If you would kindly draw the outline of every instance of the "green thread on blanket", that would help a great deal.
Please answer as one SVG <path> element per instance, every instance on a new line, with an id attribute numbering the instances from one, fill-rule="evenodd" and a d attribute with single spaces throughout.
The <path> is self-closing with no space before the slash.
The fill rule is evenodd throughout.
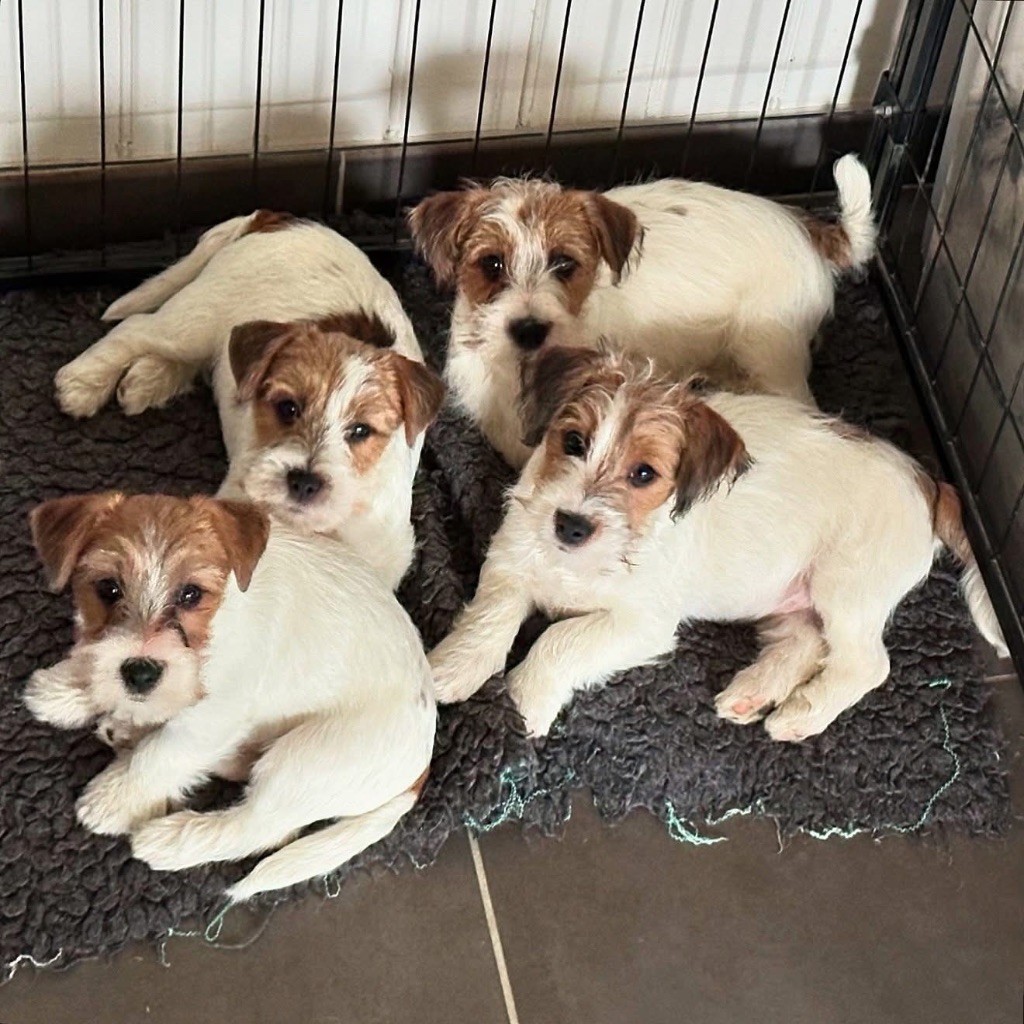
<path id="1" fill-rule="evenodd" d="M 25 964 L 29 964 L 35 968 L 40 969 L 50 967 L 58 963 L 65 953 L 61 947 L 50 959 L 41 961 L 27 953 L 21 954 L 4 966 L 4 975 L 0 985 L 4 985 L 10 982 L 20 968 Z"/>
<path id="2" fill-rule="evenodd" d="M 708 846 L 727 841 L 727 837 L 710 837 L 702 835 L 689 823 L 678 816 L 671 801 L 666 801 L 667 814 L 666 821 L 670 837 L 675 841 L 695 846 Z"/>
<path id="3" fill-rule="evenodd" d="M 800 832 L 818 840 L 825 840 L 836 837 L 848 839 L 866 832 L 910 834 L 921 829 L 933 811 L 936 804 L 960 777 L 962 770 L 962 761 L 952 745 L 950 726 L 945 706 L 940 702 L 939 712 L 943 730 L 942 748 L 952 760 L 952 773 L 931 795 L 916 822 L 909 825 L 892 824 L 873 828 L 854 826 L 845 827 L 833 826 L 820 830 L 810 827 L 799 827 Z M 710 838 L 702 836 L 688 823 L 678 818 L 672 804 L 667 803 L 666 825 L 670 836 L 675 840 L 701 846 L 723 841 L 726 837 Z M 764 812 L 763 801 L 756 800 L 746 807 L 729 809 L 716 818 L 706 817 L 706 825 L 715 826 L 735 817 Z M 940 678 L 927 683 L 929 689 L 949 689 L 953 682 L 947 678 Z M 778 820 L 776 822 L 780 851 L 785 848 Z"/>
<path id="4" fill-rule="evenodd" d="M 207 925 L 203 932 L 203 937 L 205 941 L 211 944 L 215 944 L 219 938 L 223 927 L 225 916 L 234 904 L 229 901 L 211 920 Z"/>
<path id="5" fill-rule="evenodd" d="M 545 788 L 526 793 L 520 792 L 519 784 L 523 782 L 522 768 L 508 767 L 502 770 L 499 779 L 499 794 L 508 788 L 508 794 L 481 820 L 466 812 L 463 817 L 464 824 L 478 834 L 487 833 L 511 820 L 522 820 L 528 805 L 534 801 L 549 794 L 551 790 Z M 574 769 L 568 769 L 563 783 L 571 782 L 577 777 Z"/>
<path id="6" fill-rule="evenodd" d="M 341 892 L 341 881 L 336 876 L 326 875 L 323 878 L 325 898 L 332 900 L 337 898 Z"/>

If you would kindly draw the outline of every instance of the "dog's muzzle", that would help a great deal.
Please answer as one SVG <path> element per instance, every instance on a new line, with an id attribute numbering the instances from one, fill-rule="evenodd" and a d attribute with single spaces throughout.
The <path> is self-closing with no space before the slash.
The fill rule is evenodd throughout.
<path id="1" fill-rule="evenodd" d="M 138 657 L 126 659 L 120 666 L 119 671 L 127 691 L 134 696 L 144 696 L 153 690 L 162 675 L 164 668 L 163 664 L 150 658 Z"/>
<path id="2" fill-rule="evenodd" d="M 590 520 L 580 515 L 562 510 L 558 510 L 554 517 L 554 529 L 557 539 L 563 544 L 570 547 L 577 547 L 583 544 L 594 534 L 596 527 Z"/>
<path id="3" fill-rule="evenodd" d="M 511 337 L 516 346 L 525 351 L 534 351 L 540 348 L 546 340 L 551 329 L 551 323 L 531 317 L 514 320 L 508 324 L 508 330 Z"/>

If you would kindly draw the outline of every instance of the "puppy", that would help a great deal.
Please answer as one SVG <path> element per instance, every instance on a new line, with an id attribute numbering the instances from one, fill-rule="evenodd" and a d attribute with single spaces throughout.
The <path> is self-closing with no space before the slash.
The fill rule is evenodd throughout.
<path id="1" fill-rule="evenodd" d="M 698 182 L 665 180 L 611 189 L 603 194 L 569 189 L 543 180 L 498 179 L 489 186 L 437 194 L 422 201 L 408 215 L 413 239 L 441 285 L 456 287 L 446 376 L 458 403 L 512 466 L 522 467 L 530 453 L 517 412 L 520 359 L 544 345 L 594 346 L 605 335 L 627 350 L 654 358 L 661 368 L 678 376 L 700 371 L 721 386 L 783 394 L 814 404 L 807 383 L 812 338 L 833 307 L 835 278 L 844 270 L 862 267 L 873 254 L 875 237 L 868 172 L 852 154 L 835 164 L 840 214 L 835 224 L 761 198 Z"/>
<path id="2" fill-rule="evenodd" d="M 1003 653 L 1005 644 L 962 527 L 957 495 L 892 446 L 784 397 L 719 393 L 702 400 L 685 385 L 663 380 L 647 365 L 633 366 L 623 356 L 556 347 L 542 353 L 525 371 L 523 413 L 527 442 L 539 445 L 512 491 L 505 520 L 492 542 L 474 598 L 430 658 L 441 701 L 462 701 L 502 667 L 522 621 L 536 607 L 562 620 L 547 628 L 507 682 L 531 733 L 543 735 L 576 689 L 597 685 L 623 670 L 656 660 L 674 649 L 677 625 L 690 619 L 755 620 L 764 646 L 756 662 L 739 673 L 716 700 L 719 716 L 743 725 L 769 713 L 764 725 L 775 740 L 799 741 L 820 731 L 890 674 L 882 632 L 897 603 L 927 575 L 939 546 L 946 544 L 965 564 L 964 593 L 979 630 Z"/>
<path id="3" fill-rule="evenodd" d="M 80 635 L 66 671 L 33 676 L 27 701 L 35 712 L 59 725 L 77 724 L 96 710 L 154 701 L 153 717 L 173 706 L 170 719 L 91 781 L 78 803 L 78 818 L 90 830 L 107 834 L 132 833 L 133 854 L 158 869 L 179 869 L 210 861 L 239 859 L 283 845 L 228 892 L 236 900 L 327 873 L 388 833 L 416 801 L 431 757 L 436 716 L 431 677 L 417 632 L 377 573 L 341 542 L 276 523 L 268 536 L 266 519 L 252 506 L 213 500 L 109 494 L 60 499 L 40 505 L 31 519 L 38 546 L 56 586 L 72 580 Z M 163 812 L 225 764 L 254 760 L 246 796 L 239 805 L 211 813 Z M 297 832 L 326 818 L 342 820 L 297 840 Z M 155 705 L 163 688 L 168 702 Z"/>
<path id="4" fill-rule="evenodd" d="M 412 557 L 411 488 L 426 426 L 433 420 L 443 398 L 443 384 L 425 366 L 411 325 L 393 289 L 354 245 L 321 225 L 263 211 L 223 223 L 205 234 L 190 255 L 111 305 L 103 319 L 123 322 L 56 374 L 57 401 L 73 416 L 93 415 L 115 393 L 129 415 L 163 404 L 190 386 L 199 370 L 211 370 L 230 467 L 220 496 L 260 501 L 273 516 L 300 530 L 330 534 L 348 541 L 376 565 L 392 587 L 400 581 Z"/>

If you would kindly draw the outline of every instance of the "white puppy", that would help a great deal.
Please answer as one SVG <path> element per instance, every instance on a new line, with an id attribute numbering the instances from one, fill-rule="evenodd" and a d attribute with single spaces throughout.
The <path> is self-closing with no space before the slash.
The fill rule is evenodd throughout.
<path id="1" fill-rule="evenodd" d="M 179 869 L 210 861 L 235 860 L 281 846 L 228 892 L 235 901 L 329 872 L 389 832 L 416 801 L 431 758 L 436 715 L 429 669 L 417 631 L 378 575 L 348 547 L 329 537 L 298 533 L 278 523 L 268 535 L 267 519 L 252 505 L 211 499 L 109 494 L 66 498 L 45 503 L 32 513 L 35 540 L 56 587 L 72 581 L 77 609 L 77 643 L 69 660 L 34 675 L 25 698 L 36 715 L 63 727 L 81 726 L 101 712 L 145 729 L 171 719 L 93 779 L 78 802 L 78 817 L 89 830 L 109 834 L 131 833 L 134 854 L 157 869 Z M 226 773 L 251 777 L 244 801 L 224 811 L 165 813 L 210 775 Z M 300 830 L 325 819 L 341 819 L 306 837 L 294 838 Z"/>
<path id="2" fill-rule="evenodd" d="M 220 224 L 205 234 L 191 254 L 111 305 L 104 319 L 128 318 L 56 374 L 57 397 L 62 408 L 72 416 L 92 416 L 116 391 L 121 405 L 130 415 L 164 403 L 189 387 L 198 372 L 211 370 L 230 467 L 220 495 L 257 500 L 275 516 L 301 530 L 332 534 L 349 542 L 377 566 L 392 586 L 398 584 L 412 557 L 411 490 L 424 432 L 444 397 L 441 382 L 424 364 L 414 333 L 393 289 L 356 247 L 327 227 L 263 211 Z"/>
<path id="3" fill-rule="evenodd" d="M 719 715 L 742 724 L 768 713 L 766 728 L 774 739 L 798 741 L 818 732 L 890 674 L 882 630 L 900 599 L 925 578 L 942 543 L 965 563 L 964 592 L 978 628 L 1002 652 L 1006 647 L 962 528 L 958 497 L 947 484 L 936 484 L 914 461 L 891 446 L 788 398 L 720 393 L 703 400 L 685 385 L 659 379 L 650 368 L 584 349 L 552 348 L 526 367 L 523 411 L 528 443 L 540 443 L 511 493 L 506 518 L 491 544 L 475 597 L 430 658 L 441 701 L 462 701 L 502 667 L 522 621 L 535 607 L 561 619 L 545 631 L 507 681 L 531 733 L 543 735 L 575 690 L 602 683 L 620 671 L 658 659 L 674 648 L 677 626 L 688 619 L 755 620 L 764 646 L 757 662 L 740 672 L 716 701 Z"/>
<path id="4" fill-rule="evenodd" d="M 543 180 L 498 179 L 490 186 L 437 194 L 422 201 L 409 215 L 413 238 L 441 284 L 456 287 L 446 374 L 458 402 L 512 466 L 521 467 L 530 454 L 516 410 L 522 355 L 546 344 L 593 346 L 604 336 L 630 351 L 653 357 L 661 368 L 679 376 L 699 371 L 720 385 L 792 396 L 813 404 L 807 384 L 812 338 L 833 307 L 835 278 L 843 269 L 862 267 L 873 254 L 875 237 L 868 173 L 851 154 L 835 163 L 840 215 L 836 224 L 755 196 L 700 183 L 672 179 L 616 188 L 603 193 L 571 190 Z"/>

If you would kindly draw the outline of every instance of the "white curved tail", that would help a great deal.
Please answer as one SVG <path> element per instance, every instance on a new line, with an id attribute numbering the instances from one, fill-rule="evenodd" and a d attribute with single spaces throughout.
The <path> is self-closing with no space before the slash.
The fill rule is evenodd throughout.
<path id="1" fill-rule="evenodd" d="M 964 567 L 960 582 L 962 591 L 972 617 L 979 631 L 993 647 L 1001 657 L 1008 657 L 1009 651 L 994 609 L 985 586 L 974 554 L 963 528 L 961 502 L 955 489 L 947 483 L 939 482 L 934 514 L 934 528 L 936 536 L 954 555 Z"/>
<path id="2" fill-rule="evenodd" d="M 872 192 L 870 177 L 866 168 L 852 152 L 840 158 L 833 166 L 833 173 L 837 188 L 840 222 L 849 244 L 850 261 L 851 267 L 858 268 L 866 264 L 874 254 L 877 233 L 871 206 Z"/>
<path id="3" fill-rule="evenodd" d="M 389 834 L 398 822 L 416 804 L 417 793 L 411 790 L 403 793 L 374 810 L 362 815 L 343 819 L 312 834 L 295 840 L 264 859 L 244 878 L 226 892 L 232 902 L 243 901 L 261 892 L 283 888 L 329 873 L 375 842 Z"/>
<path id="4" fill-rule="evenodd" d="M 119 298 L 109 306 L 102 316 L 103 321 L 121 320 L 133 314 L 154 312 L 169 298 L 194 280 L 216 254 L 229 244 L 246 234 L 253 219 L 257 213 L 233 218 L 215 226 L 204 233 L 190 253 L 160 273 L 148 279 L 136 288 Z"/>

